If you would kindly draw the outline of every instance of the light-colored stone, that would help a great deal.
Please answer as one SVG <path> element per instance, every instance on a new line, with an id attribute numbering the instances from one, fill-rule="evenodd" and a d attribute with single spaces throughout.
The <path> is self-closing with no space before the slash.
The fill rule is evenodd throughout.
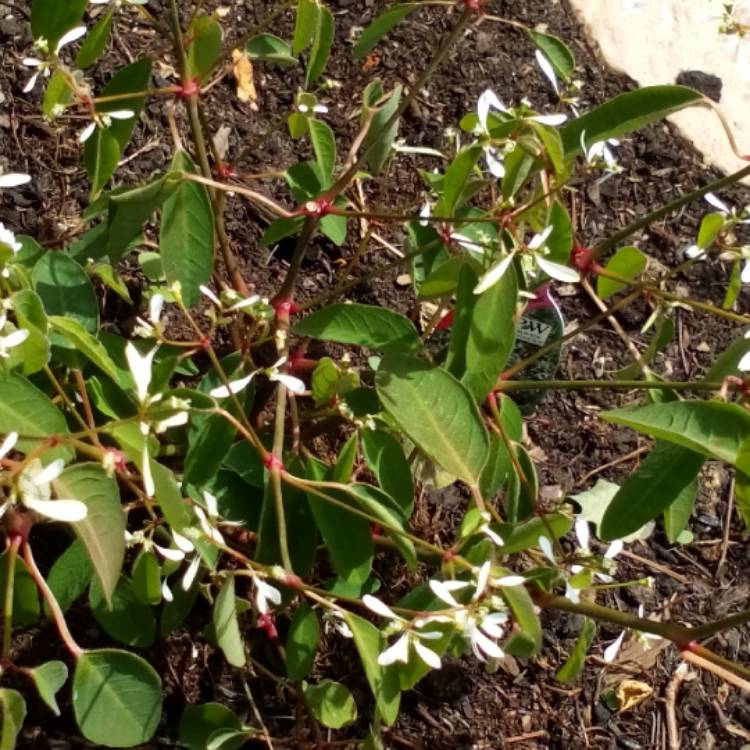
<path id="1" fill-rule="evenodd" d="M 571 0 L 572 5 L 610 66 L 627 74 L 642 86 L 666 84 L 673 84 L 681 71 L 700 71 L 717 76 L 723 81 L 720 107 L 734 134 L 740 153 L 750 154 L 750 34 L 744 38 L 719 33 L 724 2 L 720 0 Z M 725 172 L 732 172 L 747 164 L 735 156 L 716 114 L 709 109 L 695 107 L 674 114 L 671 119 L 705 156 L 706 160 Z M 740 11 L 750 13 L 750 2 L 743 5 Z"/>

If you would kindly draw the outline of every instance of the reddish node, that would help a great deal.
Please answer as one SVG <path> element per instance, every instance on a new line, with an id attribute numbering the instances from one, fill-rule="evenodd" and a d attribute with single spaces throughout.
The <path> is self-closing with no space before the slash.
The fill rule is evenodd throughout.
<path id="1" fill-rule="evenodd" d="M 9 544 L 16 544 L 19 546 L 27 542 L 32 525 L 32 521 L 29 515 L 18 511 L 12 507 L 6 513 L 4 519 L 4 524 L 6 537 Z"/>
<path id="2" fill-rule="evenodd" d="M 484 0 L 462 0 L 464 7 L 468 10 L 475 12 L 480 12 L 482 9 L 484 4 Z"/>
<path id="3" fill-rule="evenodd" d="M 692 653 L 696 653 L 700 650 L 700 645 L 696 640 L 692 640 L 685 643 L 682 643 L 678 645 L 680 651 L 684 651 Z"/>
<path id="4" fill-rule="evenodd" d="M 185 99 L 193 98 L 198 96 L 200 92 L 200 85 L 197 79 L 185 81 L 182 84 L 175 87 L 175 93 L 178 98 Z"/>
<path id="5" fill-rule="evenodd" d="M 286 587 L 299 591 L 303 590 L 304 584 L 301 578 L 293 573 L 286 572 L 284 578 L 279 581 L 280 584 Z"/>
<path id="6" fill-rule="evenodd" d="M 319 198 L 305 202 L 298 212 L 299 213 L 306 216 L 323 217 L 330 213 L 332 206 L 333 206 L 332 201 L 324 197 L 319 197 Z"/>
<path id="7" fill-rule="evenodd" d="M 283 298 L 272 302 L 272 306 L 275 312 L 276 317 L 288 320 L 289 316 L 297 313 L 300 309 L 298 305 L 293 302 L 291 298 Z"/>
<path id="8" fill-rule="evenodd" d="M 375 538 L 375 537 L 380 535 L 382 530 L 381 526 L 380 525 L 376 523 L 372 523 L 371 525 L 370 523 L 370 529 L 371 537 Z"/>
<path id="9" fill-rule="evenodd" d="M 197 347 L 204 350 L 211 347 L 211 338 L 206 336 L 201 338 L 197 343 Z"/>
<path id="10" fill-rule="evenodd" d="M 442 556 L 442 563 L 445 564 L 450 563 L 456 557 L 456 553 L 454 549 L 450 548 L 450 549 L 445 550 Z"/>
<path id="11" fill-rule="evenodd" d="M 284 470 L 284 466 L 282 461 L 272 453 L 267 453 L 263 460 L 263 463 L 265 467 L 269 472 L 273 472 L 275 470 L 280 472 Z"/>
<path id="12" fill-rule="evenodd" d="M 450 246 L 452 242 L 452 239 L 450 227 L 446 225 L 442 225 L 437 228 L 437 233 L 442 243 L 447 246 Z"/>
<path id="13" fill-rule="evenodd" d="M 126 461 L 125 454 L 120 450 L 112 448 L 105 449 L 106 456 L 105 463 L 110 462 L 115 471 L 122 474 L 126 468 Z"/>
<path id="14" fill-rule="evenodd" d="M 454 310 L 449 310 L 439 321 L 435 328 L 436 331 L 440 331 L 448 329 L 452 326 L 454 318 Z"/>
<path id="15" fill-rule="evenodd" d="M 258 627 L 263 630 L 268 639 L 274 641 L 278 639 L 278 634 L 275 623 L 275 618 L 273 614 L 268 613 L 259 615 L 258 620 Z"/>
<path id="16" fill-rule="evenodd" d="M 598 265 L 592 256 L 591 251 L 582 245 L 576 244 L 573 248 L 570 255 L 570 260 L 571 264 L 583 277 L 597 270 Z"/>
<path id="17" fill-rule="evenodd" d="M 223 162 L 219 162 L 216 167 L 216 174 L 220 180 L 226 180 L 234 176 L 236 173 L 234 166 L 228 163 Z"/>

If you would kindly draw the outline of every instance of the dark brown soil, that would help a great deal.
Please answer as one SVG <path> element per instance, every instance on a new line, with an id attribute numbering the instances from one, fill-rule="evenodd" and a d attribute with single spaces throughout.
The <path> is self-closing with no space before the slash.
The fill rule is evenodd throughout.
<path id="1" fill-rule="evenodd" d="M 608 675 L 595 645 L 582 678 L 563 688 L 553 677 L 575 641 L 580 625 L 573 616 L 547 614 L 543 655 L 529 663 L 508 659 L 495 674 L 486 673 L 473 659 L 456 660 L 404 696 L 402 716 L 388 738 L 394 748 L 433 750 L 579 748 L 666 748 L 665 698 L 679 660 L 673 648 L 662 650 L 652 667 L 647 658 L 617 668 L 652 686 L 653 696 L 629 712 L 613 714 L 600 699 Z M 87 187 L 73 122 L 45 123 L 40 116 L 38 95 L 24 96 L 20 58 L 28 52 L 28 34 L 19 10 L 0 6 L 0 90 L 4 104 L 0 120 L 0 166 L 33 174 L 33 184 L 0 196 L 0 222 L 56 248 L 81 232 L 76 218 L 86 203 Z M 725 614 L 744 606 L 750 591 L 743 573 L 749 557 L 739 518 L 733 516 L 727 545 L 723 541 L 730 477 L 721 466 L 709 466 L 692 528 L 695 543 L 672 548 L 660 532 L 631 548 L 641 559 L 625 558 L 623 578 L 654 577 L 654 585 L 609 593 L 608 604 L 633 611 L 642 602 L 648 611 L 691 623 Z M 541 110 L 555 106 L 550 91 L 533 63 L 532 49 L 523 36 L 489 21 L 466 36 L 403 119 L 401 134 L 410 145 L 445 147 L 445 127 L 454 127 L 487 86 L 508 103 L 527 97 Z M 629 432 L 597 419 L 599 409 L 633 400 L 636 394 L 562 392 L 549 396 L 528 424 L 529 446 L 539 469 L 543 495 L 552 502 L 565 493 L 590 487 L 599 476 L 617 482 L 636 466 L 639 457 L 621 460 L 645 443 Z M 597 187 L 593 181 L 576 186 L 575 217 L 581 241 L 591 243 L 639 215 L 717 176 L 703 166 L 701 157 L 667 125 L 655 125 L 624 141 L 617 153 L 624 171 Z M 338 84 L 322 95 L 342 153 L 354 134 L 361 90 L 376 75 L 388 84 L 413 82 L 451 20 L 441 7 L 422 11 L 397 29 L 362 65 L 352 59 L 349 42 L 354 26 L 364 26 L 385 4 L 374 0 L 327 0 L 336 17 L 336 51 L 326 75 Z M 258 113 L 237 102 L 230 77 L 211 89 L 206 106 L 210 129 L 229 126 L 229 159 L 241 174 L 283 169 L 305 155 L 305 147 L 289 140 L 282 120 L 302 79 L 301 70 L 257 65 Z M 184 702 L 219 701 L 249 715 L 241 685 L 200 635 L 208 613 L 197 610 L 187 627 L 145 654 L 162 674 L 167 692 L 163 722 L 152 747 L 170 747 Z M 750 743 L 750 706 L 745 695 L 706 674 L 682 686 L 675 708 L 684 748 L 740 748 Z M 635 85 L 602 65 L 564 0 L 498 0 L 489 4 L 495 13 L 545 27 L 568 42 L 577 58 L 583 110 Z M 737 332 L 731 324 L 681 309 L 677 313 L 679 335 L 655 360 L 655 368 L 678 379 L 698 377 Z M 272 293 L 289 256 L 283 244 L 273 257 L 257 243 L 265 223 L 245 202 L 230 200 L 226 226 L 248 282 L 261 293 Z M 116 173 L 118 183 L 134 183 L 167 166 L 172 147 L 161 101 L 149 103 L 127 155 L 134 157 Z M 587 379 L 627 364 L 623 344 L 605 323 L 564 347 L 560 376 Z M 422 183 L 415 169 L 436 166 L 429 157 L 400 158 L 387 175 L 368 187 L 369 206 L 413 212 L 422 202 Z M 705 205 L 693 205 L 637 237 L 639 246 L 655 260 L 671 267 L 694 238 Z M 171 47 L 127 14 L 120 14 L 113 52 L 94 72 L 98 86 L 122 63 L 146 54 L 170 63 Z M 56 720 L 40 702 L 31 700 L 22 748 L 82 748 L 68 709 Z M 354 691 L 361 709 L 369 700 L 352 646 L 334 635 L 326 636 L 315 674 L 342 680 Z M 341 264 L 353 251 L 318 239 L 305 267 L 299 297 L 304 300 L 329 287 Z M 272 681 L 256 676 L 249 684 L 274 737 L 294 735 L 294 706 Z M 416 314 L 408 289 L 396 283 L 397 270 L 359 287 L 351 298 Z M 720 304 L 727 278 L 726 266 L 706 263 L 669 283 L 689 290 L 693 296 Z M 53 629 L 43 624 L 20 633 L 15 646 L 20 664 L 60 655 Z M 428 538 L 448 537 L 459 510 L 419 500 L 412 525 Z M 236 0 L 225 26 L 237 34 L 263 17 L 268 5 L 260 0 Z M 750 644 L 750 631 L 742 628 L 715 639 L 711 646 L 728 657 L 743 659 Z M 82 606 L 71 614 L 71 628 L 84 645 L 107 644 Z M 582 289 L 561 299 L 567 321 L 584 321 L 597 311 Z M 643 301 L 618 315 L 623 328 L 640 344 L 647 340 L 638 333 L 651 311 Z M 385 584 L 397 593 L 415 582 L 399 567 L 384 560 L 379 569 Z M 247 633 L 258 662 L 278 670 L 279 657 L 257 633 Z M 282 181 L 262 180 L 253 185 L 288 203 Z M 393 257 L 375 248 L 366 255 L 365 269 Z M 744 205 L 750 201 L 744 189 L 723 192 L 726 201 Z M 290 37 L 290 13 L 275 24 L 274 33 Z M 61 540 L 44 537 L 50 553 L 39 556 L 53 560 Z M 113 324 L 128 318 L 133 310 L 112 310 Z M 148 3 L 156 17 L 167 17 L 160 1 Z M 618 633 L 604 626 L 599 637 L 610 641 Z M 184 129 L 183 113 L 177 108 L 178 125 Z M 139 282 L 133 268 L 134 293 Z"/>

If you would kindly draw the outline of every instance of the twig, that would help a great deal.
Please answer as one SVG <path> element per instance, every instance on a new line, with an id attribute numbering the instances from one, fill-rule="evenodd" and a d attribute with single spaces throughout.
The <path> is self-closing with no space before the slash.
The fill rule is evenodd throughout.
<path id="1" fill-rule="evenodd" d="M 682 662 L 676 669 L 674 676 L 667 686 L 665 693 L 665 709 L 669 746 L 669 750 L 680 750 L 680 746 L 679 729 L 676 716 L 676 700 L 680 685 L 684 682 L 693 680 L 698 676 L 696 672 L 690 670 L 686 662 Z"/>
<path id="2" fill-rule="evenodd" d="M 734 499 L 735 479 L 733 475 L 730 481 L 729 492 L 727 503 L 727 508 L 724 525 L 720 558 L 719 558 L 715 575 L 717 581 L 721 578 L 721 574 L 726 561 L 731 527 L 731 521 L 734 508 Z"/>

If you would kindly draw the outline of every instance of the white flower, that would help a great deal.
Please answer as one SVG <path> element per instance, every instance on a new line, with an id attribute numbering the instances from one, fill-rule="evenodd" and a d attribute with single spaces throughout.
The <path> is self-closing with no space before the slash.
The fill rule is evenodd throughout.
<path id="1" fill-rule="evenodd" d="M 0 445 L 0 461 L 4 458 L 12 451 L 16 444 L 19 436 L 17 432 L 9 432 L 6 436 L 2 443 Z"/>
<path id="2" fill-rule="evenodd" d="M 104 129 L 109 128 L 112 124 L 113 120 L 126 120 L 134 117 L 135 113 L 130 110 L 117 110 L 104 113 L 94 113 L 94 120 L 84 128 L 79 135 L 79 142 L 84 143 L 92 136 L 97 127 Z"/>
<path id="3" fill-rule="evenodd" d="M 491 267 L 488 270 L 479 280 L 473 291 L 474 294 L 478 295 L 493 287 L 504 275 L 509 267 L 516 253 L 516 250 L 505 255 Z"/>
<path id="4" fill-rule="evenodd" d="M 301 103 L 297 105 L 297 110 L 301 113 L 307 114 L 311 112 L 317 114 L 324 114 L 328 112 L 328 107 L 320 104 L 316 104 L 311 107 L 305 104 Z"/>
<path id="5" fill-rule="evenodd" d="M 549 81 L 556 94 L 559 96 L 559 87 L 556 74 L 552 65 L 544 53 L 540 50 L 536 50 L 535 55 L 537 63 L 541 69 L 542 72 Z"/>
<path id="6" fill-rule="evenodd" d="M 491 89 L 486 89 L 480 96 L 477 103 L 478 128 L 477 134 L 489 135 L 488 124 L 488 118 L 489 114 L 492 109 L 505 113 L 511 112 L 501 101 Z"/>
<path id="7" fill-rule="evenodd" d="M 5 336 L 0 336 L 0 358 L 6 358 L 10 356 L 10 350 L 15 347 L 23 343 L 29 337 L 29 330 L 25 329 L 18 329 Z"/>
<path id="8" fill-rule="evenodd" d="M 10 188 L 25 184 L 27 184 L 32 179 L 29 175 L 21 173 L 6 173 L 1 175 L 0 176 L 0 188 Z"/>
<path id="9" fill-rule="evenodd" d="M 281 603 L 281 594 L 279 590 L 258 578 L 254 578 L 255 592 L 255 604 L 257 609 L 260 614 L 266 614 L 270 611 L 269 602 L 278 607 Z"/>
<path id="10" fill-rule="evenodd" d="M 527 117 L 524 119 L 535 121 L 548 126 L 559 126 L 568 120 L 567 115 L 560 113 L 552 113 L 554 114 L 540 115 L 535 115 Z"/>
<path id="11" fill-rule="evenodd" d="M 87 30 L 85 26 L 78 26 L 63 34 L 56 45 L 54 54 L 58 56 L 62 48 L 76 41 L 86 34 Z"/>
<path id="12" fill-rule="evenodd" d="M 253 373 L 213 389 L 208 394 L 214 398 L 226 398 L 232 394 L 236 394 L 245 389 L 256 375 L 260 373 L 264 373 L 270 381 L 280 383 L 293 393 L 298 395 L 304 393 L 306 389 L 304 382 L 297 378 L 282 372 L 280 369 L 286 361 L 285 356 L 268 368 L 255 370 Z"/>
<path id="13" fill-rule="evenodd" d="M 750 350 L 742 356 L 737 365 L 737 369 L 743 372 L 747 372 L 750 368 Z M 750 338 L 750 329 L 744 334 L 744 338 L 746 339 Z M 2 458 L 2 453 L 0 453 L 0 458 Z"/>
<path id="14" fill-rule="evenodd" d="M 615 147 L 620 145 L 618 140 L 613 138 L 594 142 L 587 147 L 586 142 L 586 133 L 585 129 L 581 132 L 580 143 L 586 160 L 589 165 L 594 166 L 604 165 L 607 171 L 616 172 L 620 170 L 619 166 L 609 146 Z"/>
<path id="15" fill-rule="evenodd" d="M 548 260 L 544 257 L 544 253 L 549 252 L 545 244 L 553 229 L 552 225 L 534 236 L 527 246 L 529 250 L 533 252 L 536 263 L 542 271 L 552 278 L 567 283 L 575 283 L 580 281 L 580 276 L 577 270 L 568 267 Z"/>
<path id="16" fill-rule="evenodd" d="M 144 355 L 141 355 L 137 348 L 129 341 L 125 348 L 125 355 L 134 383 L 137 398 L 141 406 L 147 406 L 151 401 L 148 393 L 152 377 L 153 358 L 156 352 L 156 346 Z"/>
<path id="17" fill-rule="evenodd" d="M 551 563 L 556 564 L 556 560 L 553 549 L 552 544 L 547 536 L 540 536 L 538 539 L 538 545 L 544 555 Z"/>
<path id="18" fill-rule="evenodd" d="M 621 647 L 627 631 L 622 631 L 619 635 L 616 640 L 611 643 L 605 650 L 603 654 L 603 658 L 606 663 L 610 663 L 614 661 Z"/>
<path id="19" fill-rule="evenodd" d="M 18 242 L 13 232 L 9 230 L 0 222 L 0 248 L 9 248 L 14 255 L 22 248 L 22 244 Z"/>
<path id="20" fill-rule="evenodd" d="M 396 662 L 407 663 L 409 655 L 409 647 L 413 648 L 418 657 L 428 666 L 434 669 L 440 669 L 442 665 L 441 658 L 436 652 L 422 644 L 420 639 L 436 639 L 441 637 L 441 633 L 433 632 L 422 633 L 414 631 L 407 631 L 396 640 L 393 645 L 384 650 L 378 657 L 377 662 L 382 666 L 386 666 Z"/>
<path id="21" fill-rule="evenodd" d="M 157 293 L 152 296 L 149 301 L 149 311 L 147 320 L 139 316 L 136 320 L 137 325 L 134 329 L 134 334 L 145 338 L 154 337 L 158 337 L 161 331 L 161 317 L 165 300 L 163 296 Z"/>

